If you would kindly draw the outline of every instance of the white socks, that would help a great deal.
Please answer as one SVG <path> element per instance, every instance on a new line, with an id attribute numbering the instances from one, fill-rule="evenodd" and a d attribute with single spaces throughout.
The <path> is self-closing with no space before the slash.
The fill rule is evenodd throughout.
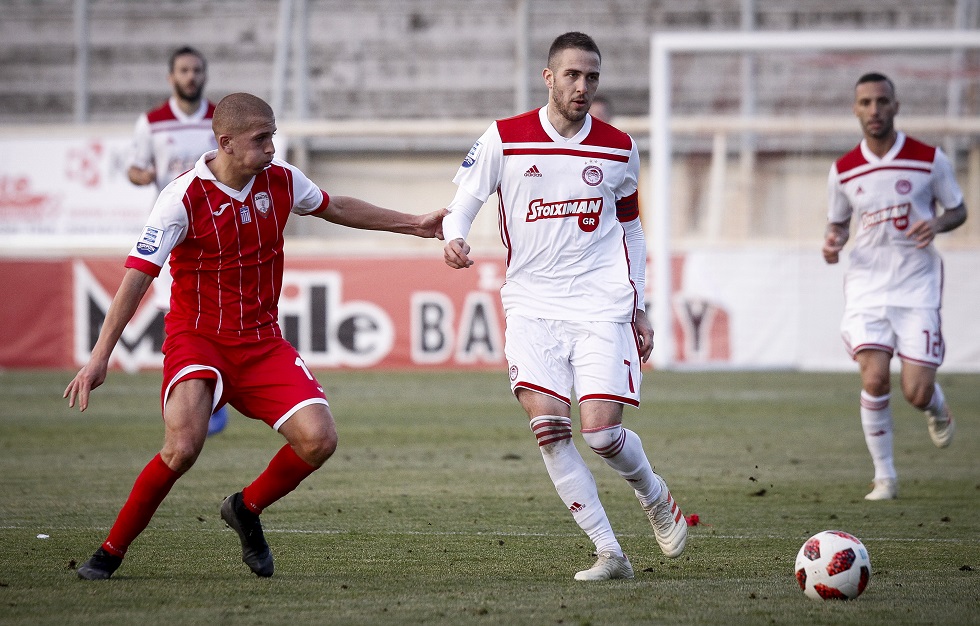
<path id="1" fill-rule="evenodd" d="M 609 427 L 582 431 L 584 439 L 594 452 L 605 460 L 607 464 L 621 475 L 633 488 L 642 506 L 647 507 L 659 497 L 661 492 L 661 482 L 657 480 L 643 449 L 642 442 L 636 433 L 617 424 Z"/>
<path id="2" fill-rule="evenodd" d="M 945 397 L 943 392 L 938 383 L 934 383 L 934 392 L 929 404 L 925 407 L 924 412 L 929 413 L 935 416 L 940 416 L 944 415 Z"/>
<path id="3" fill-rule="evenodd" d="M 562 416 L 544 415 L 530 420 L 530 427 L 536 438 L 546 467 L 560 497 L 576 522 L 595 544 L 597 553 L 609 551 L 617 555 L 623 554 L 599 499 L 597 488 L 594 478 L 572 441 L 571 419 Z"/>
<path id="4" fill-rule="evenodd" d="M 861 421 L 866 443 L 874 464 L 876 480 L 888 478 L 893 479 L 898 478 L 894 465 L 893 442 L 893 425 L 892 414 L 889 403 L 890 394 L 875 398 L 862 389 L 860 400 L 860 408 Z M 937 394 L 941 396 L 941 392 L 934 395 L 933 403 Z"/>

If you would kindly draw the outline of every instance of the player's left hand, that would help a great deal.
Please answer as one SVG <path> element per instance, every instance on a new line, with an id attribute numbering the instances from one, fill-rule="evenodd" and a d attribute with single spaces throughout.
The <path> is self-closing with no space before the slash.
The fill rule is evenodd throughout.
<path id="1" fill-rule="evenodd" d="M 647 362 L 652 353 L 654 332 L 645 310 L 641 309 L 636 309 L 636 317 L 635 326 L 638 336 L 639 352 L 642 362 Z"/>
<path id="2" fill-rule="evenodd" d="M 90 392 L 101 385 L 105 381 L 107 373 L 107 362 L 92 358 L 76 375 L 66 388 L 63 397 L 69 400 L 68 406 L 71 408 L 75 406 L 77 398 L 80 411 L 84 411 L 88 408 Z"/>
<path id="3" fill-rule="evenodd" d="M 934 239 L 936 235 L 936 231 L 932 220 L 922 220 L 912 225 L 906 234 L 906 238 L 913 239 L 916 243 L 916 248 L 920 249 L 928 246 Z"/>

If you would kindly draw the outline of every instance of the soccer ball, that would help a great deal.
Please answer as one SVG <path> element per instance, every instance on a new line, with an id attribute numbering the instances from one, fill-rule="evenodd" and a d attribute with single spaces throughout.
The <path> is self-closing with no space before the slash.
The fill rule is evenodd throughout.
<path id="1" fill-rule="evenodd" d="M 795 564 L 795 575 L 800 587 L 809 598 L 825 600 L 834 599 L 845 600 L 857 598 L 865 589 L 870 579 L 871 567 L 868 552 L 860 540 L 848 533 L 835 530 L 827 530 L 815 534 L 804 543 L 797 556 Z"/>

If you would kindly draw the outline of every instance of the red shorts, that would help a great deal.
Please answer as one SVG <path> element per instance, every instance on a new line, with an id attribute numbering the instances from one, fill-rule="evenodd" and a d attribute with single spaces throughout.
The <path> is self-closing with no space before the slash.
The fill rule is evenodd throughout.
<path id="1" fill-rule="evenodd" d="M 161 401 L 164 407 L 171 390 L 176 383 L 193 378 L 215 380 L 214 410 L 227 402 L 249 418 L 261 420 L 276 430 L 299 409 L 312 404 L 328 404 L 322 387 L 308 369 L 297 351 L 283 338 L 270 338 L 250 341 L 184 332 L 166 338 L 163 347 L 164 359 Z"/>

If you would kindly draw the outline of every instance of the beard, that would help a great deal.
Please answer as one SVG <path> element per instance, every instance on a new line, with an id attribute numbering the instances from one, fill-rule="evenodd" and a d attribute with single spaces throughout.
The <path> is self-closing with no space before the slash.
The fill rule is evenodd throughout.
<path id="1" fill-rule="evenodd" d="M 894 126 L 894 121 L 883 121 L 880 122 L 880 126 L 877 131 L 872 131 L 870 127 L 870 123 L 866 124 L 864 129 L 866 134 L 877 139 L 887 138 L 893 132 Z"/>
<path id="2" fill-rule="evenodd" d="M 579 110 L 573 109 L 570 102 L 564 101 L 563 94 L 555 93 L 552 101 L 555 111 L 566 119 L 571 122 L 579 122 L 583 120 L 588 112 L 587 108 Z"/>
<path id="3" fill-rule="evenodd" d="M 179 85 L 175 86 L 175 90 L 179 98 L 186 101 L 195 102 L 201 99 L 204 85 L 195 85 L 189 88 L 185 88 Z"/>

